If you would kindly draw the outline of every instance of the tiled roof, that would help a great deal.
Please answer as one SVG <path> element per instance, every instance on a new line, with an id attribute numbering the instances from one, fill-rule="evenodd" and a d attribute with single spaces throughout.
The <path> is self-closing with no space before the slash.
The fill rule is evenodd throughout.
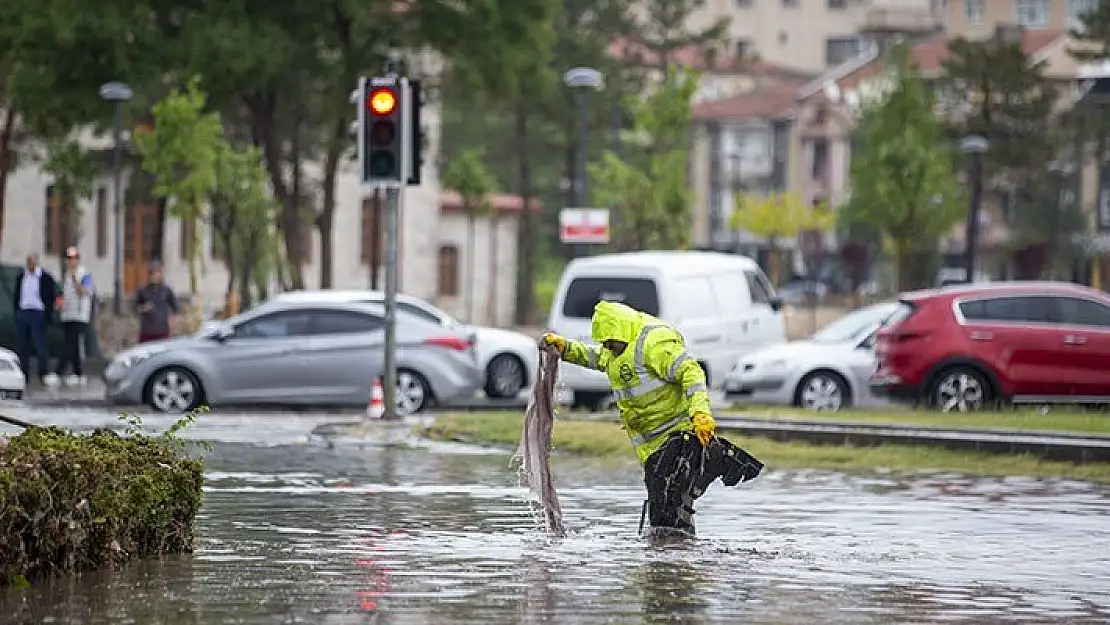
<path id="1" fill-rule="evenodd" d="M 796 102 L 798 83 L 791 82 L 781 84 L 765 86 L 752 91 L 694 105 L 692 116 L 694 120 L 727 119 L 747 119 L 758 118 L 783 119 L 791 116 Z"/>
<path id="2" fill-rule="evenodd" d="M 724 73 L 796 76 L 812 76 L 813 74 L 781 65 L 759 60 L 744 59 L 737 56 L 718 56 L 711 61 L 699 46 L 691 45 L 671 52 L 668 62 L 709 72 Z M 660 64 L 656 53 L 637 43 L 626 39 L 618 39 L 609 45 L 609 53 L 615 58 L 636 62 L 646 66 L 654 66 Z"/>
<path id="3" fill-rule="evenodd" d="M 491 194 L 488 198 L 493 208 L 500 212 L 521 212 L 523 204 L 522 199 L 519 195 L 509 194 Z M 462 211 L 462 198 L 457 192 L 449 190 L 441 190 L 438 198 L 441 211 Z M 538 199 L 534 198 L 528 203 L 533 212 L 541 210 L 542 204 Z"/>

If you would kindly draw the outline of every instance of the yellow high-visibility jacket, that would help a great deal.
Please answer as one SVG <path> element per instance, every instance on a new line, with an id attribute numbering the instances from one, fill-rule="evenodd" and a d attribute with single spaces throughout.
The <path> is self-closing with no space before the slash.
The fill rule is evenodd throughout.
<path id="1" fill-rule="evenodd" d="M 710 400 L 704 371 L 698 362 L 687 352 L 683 336 L 673 328 L 657 318 L 620 303 L 601 301 L 596 305 L 592 320 L 591 334 L 596 346 L 569 339 L 562 359 L 573 364 L 605 372 L 616 396 L 621 417 L 641 464 L 666 441 L 671 432 L 692 429 L 691 416 L 697 413 L 710 414 Z M 600 345 L 605 340 L 616 340 L 626 342 L 628 346 L 619 357 Z"/>

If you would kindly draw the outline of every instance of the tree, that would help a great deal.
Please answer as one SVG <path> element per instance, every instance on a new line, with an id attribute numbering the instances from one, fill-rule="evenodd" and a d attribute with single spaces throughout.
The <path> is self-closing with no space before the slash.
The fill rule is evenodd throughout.
<path id="1" fill-rule="evenodd" d="M 783 238 L 799 237 L 805 231 L 828 231 L 836 221 L 826 204 L 807 205 L 800 195 L 793 193 L 772 193 L 765 196 L 754 196 L 741 193 L 735 198 L 736 208 L 731 218 L 732 229 L 745 230 L 766 240 L 770 251 L 769 276 L 773 284 L 779 285 L 781 244 Z"/>
<path id="2" fill-rule="evenodd" d="M 999 183 L 1011 184 L 1017 191 L 1013 212 L 1012 226 L 1017 239 L 1029 245 L 1057 248 L 1055 238 L 1043 225 L 1074 225 L 1075 220 L 1058 214 L 1068 209 L 1056 201 L 1044 201 L 1054 185 L 1046 174 L 1046 164 L 1058 157 L 1066 145 L 1060 121 L 1053 113 L 1058 94 L 1053 82 L 1044 76 L 1047 60 L 1034 62 L 1024 50 L 1020 37 L 1008 37 L 1001 34 L 987 40 L 974 42 L 959 37 L 950 42 L 948 58 L 944 62 L 940 86 L 947 117 L 945 130 L 953 146 L 967 135 L 981 135 L 990 142 L 990 148 L 984 156 L 982 173 L 987 191 Z"/>
<path id="3" fill-rule="evenodd" d="M 167 200 L 171 215 L 181 220 L 183 227 L 192 228 L 195 233 L 217 183 L 217 162 L 224 145 L 223 127 L 218 114 L 206 111 L 207 96 L 199 89 L 199 79 L 193 78 L 187 85 L 159 102 L 153 107 L 154 129 L 138 129 L 134 134 L 134 141 L 142 157 L 142 167 L 155 178 L 154 192 Z M 202 237 L 194 236 L 192 248 L 185 250 L 188 259 L 190 292 L 195 296 L 198 290 L 198 256 Z"/>
<path id="4" fill-rule="evenodd" d="M 944 140 L 941 125 L 934 113 L 934 100 L 917 67 L 909 63 L 904 47 L 895 51 L 895 70 L 892 89 L 877 101 L 866 104 L 859 126 L 862 146 L 853 155 L 850 170 L 850 201 L 840 209 L 841 223 L 846 226 L 858 225 L 870 228 L 886 237 L 892 249 L 898 290 L 904 290 L 910 286 L 910 269 L 906 261 L 910 252 L 925 248 L 936 250 L 939 237 L 950 230 L 966 210 L 953 175 L 950 149 Z"/>
<path id="5" fill-rule="evenodd" d="M 469 279 L 466 306 L 468 320 L 474 324 L 476 317 L 473 307 L 475 298 L 477 245 L 475 231 L 475 219 L 492 217 L 493 209 L 488 196 L 495 190 L 495 180 L 483 163 L 482 151 L 475 149 L 469 149 L 452 158 L 442 180 L 443 186 L 458 193 L 461 199 L 462 207 L 467 219 Z M 495 289 L 497 236 L 492 218 L 489 225 L 490 232 L 491 268 L 491 290 Z"/>
<path id="6" fill-rule="evenodd" d="M 595 205 L 609 207 L 614 214 L 613 245 L 618 250 L 683 248 L 687 245 L 691 226 L 691 207 L 693 200 L 687 175 L 690 148 L 688 134 L 691 116 L 691 101 L 697 86 L 697 73 L 670 67 L 659 86 L 646 98 L 629 104 L 634 122 L 634 132 L 641 140 L 639 147 L 646 157 L 640 162 L 632 156 L 620 156 L 608 151 L 599 163 L 591 164 L 588 169 L 594 179 L 593 198 Z"/>
<path id="7" fill-rule="evenodd" d="M 631 18 L 630 40 L 642 48 L 650 51 L 651 62 L 661 68 L 667 68 L 673 61 L 674 51 L 692 48 L 708 51 L 728 38 L 729 17 L 720 17 L 704 29 L 692 31 L 688 28 L 693 14 L 702 13 L 707 4 L 707 0 L 648 0 L 639 15 Z"/>

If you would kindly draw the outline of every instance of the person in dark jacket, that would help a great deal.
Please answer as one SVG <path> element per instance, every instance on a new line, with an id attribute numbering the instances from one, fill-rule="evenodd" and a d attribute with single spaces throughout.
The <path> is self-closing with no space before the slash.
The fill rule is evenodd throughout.
<path id="1" fill-rule="evenodd" d="M 38 254 L 27 255 L 25 268 L 20 271 L 15 282 L 14 303 L 15 336 L 18 355 L 24 376 L 29 380 L 30 362 L 30 349 L 34 346 L 40 381 L 44 381 L 49 371 L 49 353 L 47 341 L 47 327 L 52 323 L 58 289 L 54 278 L 40 266 Z"/>
<path id="2" fill-rule="evenodd" d="M 179 311 L 178 304 L 173 290 L 164 283 L 162 267 L 160 263 L 154 261 L 149 268 L 148 283 L 137 292 L 135 301 L 136 309 L 140 316 L 139 343 L 166 339 L 170 337 L 172 323 Z"/>

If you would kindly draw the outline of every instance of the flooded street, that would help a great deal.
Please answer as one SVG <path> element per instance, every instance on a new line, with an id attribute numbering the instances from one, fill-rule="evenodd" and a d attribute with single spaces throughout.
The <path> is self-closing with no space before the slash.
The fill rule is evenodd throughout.
<path id="1" fill-rule="evenodd" d="M 559 458 L 554 468 L 570 537 L 551 541 L 541 533 L 505 452 L 423 443 L 397 447 L 324 446 L 309 434 L 325 417 L 209 415 L 191 431 L 191 437 L 215 441 L 207 461 L 206 502 L 198 521 L 196 554 L 134 564 L 122 570 L 38 584 L 33 591 L 0 593 L 0 623 L 162 624 L 399 623 L 601 623 L 655 622 L 788 623 L 996 622 L 1108 622 L 1110 610 L 1110 488 L 1065 481 L 984 480 L 939 475 L 912 481 L 772 470 L 748 486 L 729 490 L 716 483 L 698 504 L 698 540 L 654 545 L 636 536 L 643 493 L 636 467 Z M 110 424 L 111 415 L 75 412 L 51 418 L 80 429 Z"/>

